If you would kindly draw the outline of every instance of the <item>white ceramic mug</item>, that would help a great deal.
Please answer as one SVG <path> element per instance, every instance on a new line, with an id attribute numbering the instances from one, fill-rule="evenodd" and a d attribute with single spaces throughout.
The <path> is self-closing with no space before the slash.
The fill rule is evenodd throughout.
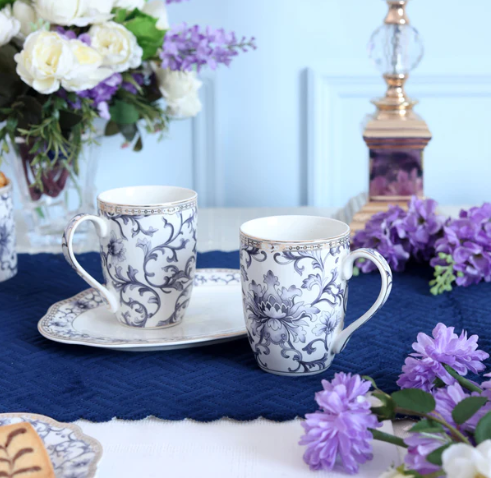
<path id="1" fill-rule="evenodd" d="M 11 182 L 5 186 L 0 188 L 0 282 L 4 281 L 11 278 L 16 275 L 17 271 L 16 235 L 12 195 L 12 189 Z"/>
<path id="2" fill-rule="evenodd" d="M 191 296 L 196 263 L 197 193 L 189 189 L 166 186 L 140 186 L 115 189 L 101 193 L 98 198 L 98 216 L 83 214 L 76 215 L 65 229 L 62 245 L 65 258 L 83 279 L 92 287 L 98 290 L 118 319 L 124 325 L 143 328 L 157 328 L 173 326 L 181 322 Z M 82 268 L 75 257 L 73 249 L 73 235 L 78 226 L 86 221 L 91 221 L 96 225 L 100 239 L 100 247 L 105 286 L 101 285 Z"/>
<path id="3" fill-rule="evenodd" d="M 350 228 L 342 222 L 329 218 L 309 216 L 277 216 L 257 219 L 247 222 L 241 226 L 241 269 L 244 312 L 249 341 L 259 366 L 264 370 L 274 374 L 295 376 L 321 373 L 329 367 L 335 355 L 342 351 L 353 332 L 372 317 L 383 306 L 389 295 L 392 283 L 392 273 L 386 261 L 378 252 L 368 249 L 359 249 L 350 253 Z M 348 295 L 348 280 L 352 277 L 354 261 L 361 258 L 375 262 L 381 274 L 382 284 L 380 293 L 375 303 L 363 316 L 344 328 L 344 324 Z"/>

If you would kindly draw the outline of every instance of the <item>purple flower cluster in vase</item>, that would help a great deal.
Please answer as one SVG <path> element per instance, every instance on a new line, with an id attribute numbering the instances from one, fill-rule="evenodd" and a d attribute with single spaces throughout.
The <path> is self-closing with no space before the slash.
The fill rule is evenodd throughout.
<path id="1" fill-rule="evenodd" d="M 189 71 L 196 67 L 199 72 L 201 67 L 208 66 L 212 69 L 216 69 L 219 64 L 230 65 L 232 58 L 238 54 L 239 50 L 246 51 L 250 48 L 255 49 L 255 38 L 248 39 L 244 37 L 239 41 L 234 32 L 226 32 L 222 29 L 214 29 L 210 27 L 202 28 L 197 25 L 189 27 L 184 23 L 173 27 L 167 32 L 160 56 L 162 60 L 162 68 L 168 68 L 175 71 Z"/>
<path id="2" fill-rule="evenodd" d="M 364 229 L 356 233 L 353 239 L 354 248 L 369 248 L 374 249 L 384 256 L 393 270 L 398 271 L 403 271 L 408 260 L 412 256 L 420 260 L 427 260 L 434 255 L 435 243 L 441 232 L 445 218 L 436 214 L 436 202 L 430 199 L 419 199 L 413 196 L 409 204 L 409 208 L 407 212 L 398 206 L 389 206 L 388 210 L 374 215 L 367 223 Z M 364 272 L 369 272 L 377 268 L 371 261 L 359 261 L 357 265 Z"/>
<path id="3" fill-rule="evenodd" d="M 119 73 L 115 73 L 102 82 L 101 82 L 94 88 L 87 90 L 80 91 L 76 94 L 82 98 L 89 98 L 93 100 L 93 105 L 98 111 L 100 116 L 105 119 L 110 119 L 109 106 L 110 101 L 116 93 L 123 82 L 122 75 Z"/>
<path id="4" fill-rule="evenodd" d="M 371 386 L 369 381 L 362 380 L 360 376 L 342 373 L 337 373 L 331 382 L 323 379 L 322 384 L 324 389 L 315 395 L 315 399 L 320 408 L 317 412 L 306 415 L 306 421 L 302 423 L 305 433 L 299 444 L 307 446 L 304 456 L 304 460 L 312 470 L 324 469 L 331 470 L 340 468 L 352 473 L 358 472 L 359 466 L 372 458 L 372 444 L 373 436 L 370 430 L 381 426 L 376 417 L 370 410 L 370 401 L 366 396 Z"/>

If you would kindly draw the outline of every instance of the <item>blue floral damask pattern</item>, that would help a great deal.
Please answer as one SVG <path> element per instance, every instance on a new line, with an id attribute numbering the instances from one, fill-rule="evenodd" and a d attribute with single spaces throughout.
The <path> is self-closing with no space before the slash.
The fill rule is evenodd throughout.
<path id="1" fill-rule="evenodd" d="M 279 352 L 282 358 L 289 359 L 291 365 L 285 370 L 272 370 L 278 372 L 301 373 L 310 373 L 323 370 L 328 367 L 332 358 L 330 348 L 334 330 L 343 323 L 347 297 L 347 283 L 339 278 L 338 269 L 338 261 L 349 251 L 349 244 L 345 243 L 330 249 L 270 252 L 244 244 L 241 249 L 241 269 L 243 285 L 244 307 L 248 324 L 249 340 L 259 365 L 267 369 L 271 369 L 270 363 L 273 355 Z M 282 284 L 279 278 L 282 267 L 293 268 L 294 274 L 300 278 L 295 284 Z M 264 263 L 262 283 L 250 280 L 251 266 L 254 262 Z M 274 266 L 277 276 L 267 265 Z"/>
<path id="2" fill-rule="evenodd" d="M 101 213 L 111 222 L 109 240 L 101 245 L 101 255 L 106 285 L 118 295 L 121 308 L 120 319 L 127 325 L 139 327 L 148 327 L 151 320 L 162 315 L 164 302 L 173 301 L 173 311 L 156 322 L 152 320 L 151 327 L 162 327 L 180 323 L 191 298 L 196 261 L 197 208 L 195 206 L 170 215 L 146 216 L 113 214 L 106 212 Z M 129 250 L 138 250 L 138 254 L 133 253 L 130 258 Z"/>
<path id="3" fill-rule="evenodd" d="M 8 279 L 14 276 L 17 272 L 16 236 L 15 231 L 15 223 L 13 210 L 11 185 L 0 189 L 0 282 Z"/>

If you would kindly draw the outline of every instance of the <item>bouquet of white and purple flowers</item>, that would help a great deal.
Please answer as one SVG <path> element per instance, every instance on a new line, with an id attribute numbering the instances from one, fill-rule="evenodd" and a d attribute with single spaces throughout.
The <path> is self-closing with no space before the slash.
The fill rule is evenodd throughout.
<path id="1" fill-rule="evenodd" d="M 141 127 L 152 133 L 165 130 L 172 118 L 192 117 L 202 109 L 197 90 L 202 86 L 196 74 L 204 65 L 214 69 L 220 64 L 228 65 L 236 54 L 254 47 L 254 39 L 237 39 L 235 34 L 219 29 L 169 25 L 165 3 L 175 3 L 181 0 L 50 0 L 0 0 L 0 124 L 0 139 L 5 154 L 13 147 L 18 148 L 32 201 L 45 194 L 54 198 L 61 193 L 69 176 L 77 175 L 81 147 L 93 140 L 95 118 L 108 119 L 105 135 L 121 134 L 125 139 L 125 145 L 132 145 L 135 152 L 142 148 Z"/>
<path id="2" fill-rule="evenodd" d="M 396 271 L 404 271 L 407 262 L 411 259 L 421 262 L 429 262 L 434 269 L 434 279 L 430 283 L 432 293 L 436 295 L 451 290 L 454 283 L 458 286 L 467 286 L 484 281 L 491 282 L 491 203 L 486 203 L 481 206 L 461 211 L 458 218 L 447 218 L 436 213 L 437 205 L 435 200 L 412 197 L 407 212 L 398 206 L 390 206 L 387 211 L 375 214 L 367 223 L 364 229 L 356 233 L 353 239 L 353 248 L 373 248 L 385 257 L 392 269 Z M 372 263 L 358 261 L 358 268 L 364 272 L 370 272 L 374 267 Z"/>
<path id="3" fill-rule="evenodd" d="M 299 443 L 307 446 L 303 459 L 313 469 L 338 469 L 357 474 L 360 465 L 372 459 L 372 442 L 375 438 L 407 449 L 403 465 L 384 474 L 383 478 L 402 478 L 406 476 L 433 478 L 445 475 L 450 478 L 491 478 L 491 385 L 490 374 L 484 375 L 487 379 L 479 384 L 466 378 L 468 372 L 475 374 L 485 371 L 484 362 L 490 354 L 478 349 L 478 336 L 467 337 L 465 331 L 458 336 L 452 328 L 439 323 L 434 329 L 431 337 L 423 333 L 418 334 L 417 342 L 413 344 L 414 351 L 406 360 L 397 383 L 401 390 L 389 394 L 379 389 L 372 378 L 338 372 L 332 381 L 322 380 L 323 389 L 314 396 L 320 409 L 314 413 L 306 415 L 306 421 L 302 424 L 306 432 Z M 392 420 L 399 416 L 412 417 L 419 420 L 409 428 L 407 438 L 403 439 L 377 430 L 383 420 Z"/>

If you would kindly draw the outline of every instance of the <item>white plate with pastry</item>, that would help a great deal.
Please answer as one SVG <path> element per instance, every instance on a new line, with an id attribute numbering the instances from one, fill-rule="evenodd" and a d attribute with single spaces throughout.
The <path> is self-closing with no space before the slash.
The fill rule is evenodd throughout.
<path id="1" fill-rule="evenodd" d="M 102 455 L 102 446 L 97 440 L 86 435 L 82 431 L 77 425 L 58 422 L 48 417 L 42 415 L 26 413 L 5 413 L 0 415 L 0 451 L 2 460 L 0 460 L 0 475 L 9 478 L 14 478 L 26 476 L 30 478 L 91 478 L 95 476 L 97 465 Z"/>

